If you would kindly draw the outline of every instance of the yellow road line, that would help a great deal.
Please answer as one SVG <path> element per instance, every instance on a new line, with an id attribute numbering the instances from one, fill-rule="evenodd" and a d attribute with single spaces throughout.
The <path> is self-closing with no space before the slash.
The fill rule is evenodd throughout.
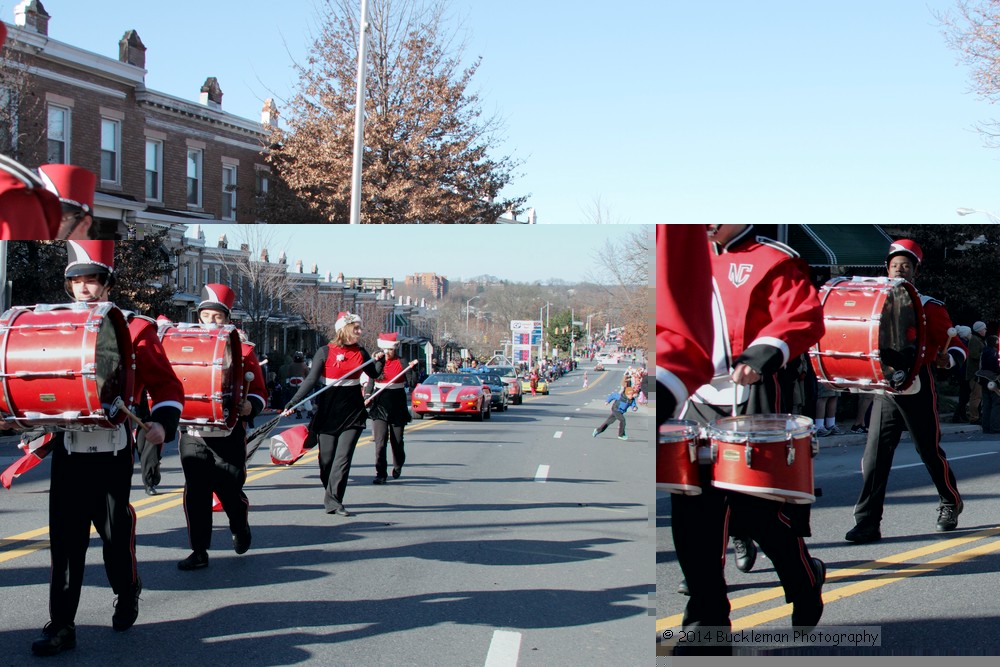
<path id="1" fill-rule="evenodd" d="M 827 584 L 838 579 L 861 576 L 869 572 L 907 563 L 912 560 L 988 538 L 1000 535 L 1000 528 L 990 528 L 959 537 L 944 540 L 852 567 L 843 568 L 827 574 Z M 841 590 L 888 578 L 887 584 L 928 570 L 922 569 L 933 563 L 951 564 L 948 556 L 925 564 L 901 570 L 894 574 L 882 574 L 842 588 L 824 592 L 824 601 L 831 601 L 870 590 L 885 584 L 879 584 L 866 588 L 858 588 L 842 595 L 830 596 Z M 731 599 L 732 611 L 777 599 L 783 599 L 784 592 L 780 585 L 769 589 Z M 790 614 L 791 606 L 786 604 L 771 610 L 739 619 L 733 623 L 734 630 L 744 618 L 753 619 L 748 627 Z M 682 614 L 677 614 L 656 620 L 656 632 L 681 626 Z M 911 569 L 921 569 L 905 577 L 897 576 L 899 572 L 907 572 Z M 965 552 L 956 555 L 975 552 L 980 546 Z M 780 610 L 781 612 L 771 618 L 766 616 Z M 1000 541 L 990 544 L 1000 545 Z M 989 550 L 1000 548 L 996 546 Z M 762 620 L 756 620 L 759 615 Z"/>
<path id="2" fill-rule="evenodd" d="M 49 531 L 47 526 L 0 539 L 0 563 L 33 553 L 49 546 L 48 535 Z M 176 507 L 183 504 L 183 489 L 176 489 L 151 496 L 134 500 L 130 503 L 136 510 L 136 517 L 144 517 Z M 248 469 L 247 483 L 287 470 L 293 466 L 259 465 Z M 441 422 L 429 421 L 407 427 L 408 433 L 433 427 Z M 306 453 L 295 465 L 304 462 L 309 462 L 318 458 L 318 450 L 314 449 Z M 359 440 L 358 447 L 373 443 L 372 436 L 367 436 Z M 22 542 L 28 543 L 15 548 L 7 548 Z M 96 534 L 96 529 L 91 526 L 91 535 Z"/>

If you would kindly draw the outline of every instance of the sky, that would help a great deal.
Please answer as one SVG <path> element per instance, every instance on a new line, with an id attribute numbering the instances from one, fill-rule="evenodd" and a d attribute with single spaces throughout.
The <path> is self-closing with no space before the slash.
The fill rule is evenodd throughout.
<path id="1" fill-rule="evenodd" d="M 668 3 L 651 2 L 639 12 L 614 13 L 603 3 L 512 0 L 499 4 L 474 0 L 449 0 L 454 24 L 467 41 L 466 64 L 481 55 L 483 61 L 471 87 L 481 95 L 484 114 L 501 116 L 507 131 L 499 153 L 522 160 L 516 179 L 500 196 L 528 195 L 527 207 L 534 207 L 539 224 L 587 222 L 597 202 L 613 221 L 635 224 L 661 222 L 666 135 L 663 131 L 667 76 L 663 68 L 661 28 L 669 19 Z M 147 88 L 197 102 L 200 87 L 208 76 L 216 76 L 223 91 L 223 110 L 257 120 L 265 97 L 274 97 L 279 105 L 294 94 L 298 81 L 291 62 L 304 62 L 316 31 L 318 0 L 214 2 L 173 0 L 167 4 L 129 0 L 45 0 L 50 37 L 117 60 L 119 40 L 127 30 L 135 28 L 146 47 Z M 12 23 L 15 0 L 5 0 L 0 7 L 4 20 Z"/>
<path id="2" fill-rule="evenodd" d="M 345 277 L 391 277 L 400 279 L 417 272 L 436 273 L 454 281 L 488 275 L 515 282 L 549 282 L 553 277 L 569 282 L 608 282 L 608 273 L 597 259 L 597 252 L 609 242 L 617 244 L 630 233 L 640 232 L 648 235 L 648 247 L 652 253 L 653 227 L 633 225 L 432 225 L 217 225 L 202 225 L 207 248 L 217 247 L 220 234 L 226 233 L 230 249 L 247 242 L 252 248 L 267 246 L 270 261 L 276 262 L 281 251 L 285 251 L 289 268 L 294 270 L 296 260 L 302 259 L 305 272 L 309 272 L 314 262 L 322 275 L 344 273 Z M 187 236 L 194 236 L 196 229 L 190 226 Z"/>
<path id="3" fill-rule="evenodd" d="M 933 12 L 952 10 L 956 0 L 842 0 L 833 4 L 786 0 L 646 1 L 619 7 L 596 2 L 511 0 L 500 4 L 478 0 L 449 0 L 467 45 L 466 58 L 483 57 L 473 85 L 487 114 L 498 113 L 507 126 L 501 151 L 523 161 L 519 176 L 502 194 L 527 196 L 540 224 L 586 222 L 597 201 L 613 220 L 632 223 L 695 222 L 928 224 L 989 221 L 984 215 L 959 219 L 955 209 L 965 207 L 1000 214 L 1000 149 L 988 149 L 974 127 L 998 111 L 970 91 L 970 74 L 947 45 Z M 173 1 L 165 12 L 162 4 L 117 0 L 46 0 L 50 36 L 116 59 L 118 41 L 127 29 L 136 29 L 147 47 L 147 87 L 194 101 L 205 78 L 216 75 L 224 91 L 223 109 L 256 120 L 265 97 L 289 99 L 298 85 L 291 61 L 304 61 L 317 26 L 317 0 L 215 2 Z M 7 0 L 0 10 L 11 21 L 15 2 Z"/>

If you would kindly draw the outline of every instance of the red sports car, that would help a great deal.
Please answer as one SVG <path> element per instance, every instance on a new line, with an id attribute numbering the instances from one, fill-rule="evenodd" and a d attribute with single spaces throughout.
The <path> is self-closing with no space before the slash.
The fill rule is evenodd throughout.
<path id="1" fill-rule="evenodd" d="M 491 391 L 477 375 L 462 373 L 436 373 L 429 376 L 412 390 L 412 413 L 420 420 L 426 415 L 439 415 L 468 414 L 478 421 L 491 418 Z"/>

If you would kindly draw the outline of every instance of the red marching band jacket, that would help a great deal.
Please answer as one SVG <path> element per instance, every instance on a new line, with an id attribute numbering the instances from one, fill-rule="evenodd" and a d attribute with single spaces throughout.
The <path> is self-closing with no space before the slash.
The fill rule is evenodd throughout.
<path id="1" fill-rule="evenodd" d="M 791 248 L 767 238 L 755 236 L 752 225 L 724 246 L 709 241 L 714 288 L 713 301 L 714 335 L 713 357 L 714 377 L 711 383 L 701 386 L 692 397 L 692 401 L 714 405 L 743 404 L 749 396 L 749 386 L 734 386 L 729 375 L 737 364 L 744 363 L 765 376 L 772 374 L 819 340 L 825 331 L 822 310 L 817 291 L 810 281 L 808 267 Z"/>
<path id="2" fill-rule="evenodd" d="M 705 244 L 706 233 L 703 225 L 656 225 L 657 262 L 656 267 L 656 380 L 669 392 L 668 407 L 664 419 L 673 417 L 694 390 L 711 379 L 713 374 L 712 349 L 713 336 L 711 267 Z"/>
<path id="3" fill-rule="evenodd" d="M 251 416 L 258 414 L 266 407 L 269 395 L 264 374 L 254 350 L 255 344 L 242 340 L 241 351 L 243 358 L 242 366 L 244 373 L 253 372 L 253 378 L 250 382 L 246 398 L 254 404 Z"/>

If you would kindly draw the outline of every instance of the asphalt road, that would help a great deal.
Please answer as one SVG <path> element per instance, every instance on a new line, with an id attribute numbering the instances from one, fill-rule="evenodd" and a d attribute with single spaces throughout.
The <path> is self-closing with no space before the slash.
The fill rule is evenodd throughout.
<path id="1" fill-rule="evenodd" d="M 611 431 L 594 440 L 590 432 L 608 413 L 603 401 L 621 375 L 589 371 L 590 389 L 583 390 L 580 370 L 553 383 L 551 395 L 532 398 L 482 423 L 460 420 L 415 420 L 406 431 L 407 463 L 399 480 L 375 487 L 370 430 L 361 438 L 344 504 L 357 515 L 347 518 L 324 514 L 314 452 L 291 467 L 272 466 L 264 448 L 252 459 L 246 489 L 251 502 L 252 549 L 242 557 L 234 554 L 223 514 L 216 514 L 210 567 L 192 572 L 179 572 L 175 564 L 189 553 L 181 496 L 183 482 L 175 447 L 164 455 L 162 495 L 146 497 L 136 474 L 131 499 L 138 515 L 137 552 L 144 588 L 137 625 L 120 634 L 110 629 L 113 596 L 103 570 L 99 538 L 93 533 L 77 625 L 78 647 L 50 660 L 52 664 L 99 665 L 239 664 L 244 665 L 526 665 L 649 664 L 654 543 L 650 511 L 654 455 L 652 404 L 628 416 L 630 440 L 620 442 Z M 0 493 L 0 578 L 0 641 L 5 648 L 0 664 L 37 664 L 29 646 L 48 617 L 48 460 Z M 17 454 L 0 450 L 0 465 L 5 467 Z"/>
<path id="2" fill-rule="evenodd" d="M 1000 636 L 995 629 L 1000 618 L 1000 600 L 996 595 L 996 572 L 1000 566 L 1000 496 L 1000 437 L 971 433 L 947 435 L 943 443 L 966 505 L 957 530 L 940 534 L 936 529 L 938 495 L 911 443 L 905 440 L 897 447 L 882 526 L 882 541 L 861 545 L 845 542 L 844 535 L 854 525 L 853 506 L 860 488 L 861 437 L 850 444 L 823 448 L 815 461 L 816 484 L 824 490 L 812 509 L 812 537 L 805 539 L 811 554 L 826 561 L 828 578 L 824 590 L 825 610 L 819 628 L 849 626 L 875 627 L 880 633 L 880 646 L 856 647 L 810 646 L 780 649 L 757 647 L 737 648 L 737 655 L 841 655 L 864 656 L 911 655 L 994 656 L 1000 653 Z M 726 565 L 734 629 L 789 629 L 791 606 L 784 604 L 783 592 L 769 561 L 761 555 L 751 574 L 737 572 L 731 556 Z M 681 576 L 675 557 L 670 527 L 670 503 L 666 494 L 657 493 L 657 654 L 666 655 L 676 636 L 687 597 L 675 593 Z M 661 640 L 668 633 L 675 633 L 671 642 Z"/>

